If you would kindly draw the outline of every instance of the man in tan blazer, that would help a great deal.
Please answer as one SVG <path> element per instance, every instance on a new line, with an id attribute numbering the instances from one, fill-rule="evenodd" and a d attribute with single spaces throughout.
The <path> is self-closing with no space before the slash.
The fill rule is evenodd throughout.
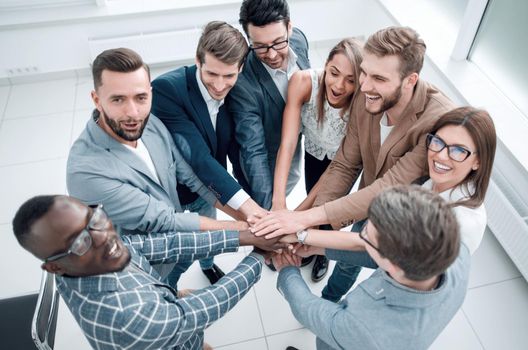
<path id="1" fill-rule="evenodd" d="M 352 107 L 347 132 L 335 157 L 330 165 L 300 208 L 309 208 L 313 202 L 314 208 L 298 212 L 280 211 L 274 212 L 257 221 L 253 228 L 257 235 L 274 236 L 296 232 L 301 239 L 305 228 L 329 223 L 335 228 L 340 228 L 366 218 L 368 205 L 383 189 L 395 184 L 407 184 L 427 173 L 425 137 L 438 117 L 455 107 L 451 101 L 433 86 L 419 78 L 426 47 L 423 41 L 413 29 L 405 27 L 390 27 L 381 30 L 370 36 L 365 45 L 360 77 L 361 91 Z M 323 298 L 337 302 L 353 284 L 359 271 L 359 267 L 337 263 L 333 274 L 323 292 Z M 363 170 L 358 192 L 348 193 Z"/>

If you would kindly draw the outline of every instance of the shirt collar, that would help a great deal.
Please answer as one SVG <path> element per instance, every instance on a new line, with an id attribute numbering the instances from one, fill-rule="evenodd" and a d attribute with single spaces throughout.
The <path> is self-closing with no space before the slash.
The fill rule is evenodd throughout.
<path id="1" fill-rule="evenodd" d="M 467 186 L 458 185 L 451 189 L 448 189 L 438 194 L 445 200 L 452 203 L 469 198 L 475 191 L 475 187 L 474 183 L 468 183 Z M 428 179 L 422 186 L 427 189 L 432 190 L 433 186 L 433 183 L 431 179 Z"/>
<path id="2" fill-rule="evenodd" d="M 447 273 L 441 274 L 438 285 L 433 291 L 421 291 L 404 286 L 393 279 L 384 271 L 379 267 L 371 277 L 358 286 L 371 296 L 375 300 L 385 299 L 385 304 L 395 306 L 421 308 L 441 303 L 445 300 L 445 295 L 449 277 Z"/>
<path id="3" fill-rule="evenodd" d="M 273 76 L 277 75 L 279 73 L 285 73 L 289 76 L 293 68 L 297 65 L 297 61 L 298 57 L 297 55 L 290 46 L 288 49 L 288 63 L 286 72 L 280 68 L 274 69 L 268 66 L 267 64 L 263 63 L 263 65 L 270 75 Z"/>

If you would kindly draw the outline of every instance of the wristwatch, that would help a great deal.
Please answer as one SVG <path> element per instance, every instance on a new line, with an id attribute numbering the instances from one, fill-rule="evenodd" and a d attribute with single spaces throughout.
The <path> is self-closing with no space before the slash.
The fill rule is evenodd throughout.
<path id="1" fill-rule="evenodd" d="M 304 244 L 308 234 L 308 231 L 306 229 L 302 229 L 304 230 L 301 230 L 296 233 L 297 239 L 299 243 Z"/>

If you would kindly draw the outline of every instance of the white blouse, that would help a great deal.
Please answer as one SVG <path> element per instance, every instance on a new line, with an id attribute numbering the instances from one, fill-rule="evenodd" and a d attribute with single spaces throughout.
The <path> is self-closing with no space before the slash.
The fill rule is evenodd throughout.
<path id="1" fill-rule="evenodd" d="M 346 132 L 346 127 L 349 117 L 347 113 L 343 118 L 340 115 L 341 109 L 333 108 L 325 99 L 324 108 L 324 118 L 322 123 L 318 123 L 317 118 L 317 104 L 316 99 L 319 86 L 319 77 L 322 70 L 315 70 L 311 69 L 310 72 L 312 83 L 312 90 L 310 100 L 303 104 L 301 111 L 301 131 L 305 137 L 304 143 L 306 152 L 319 160 L 323 160 L 326 155 L 329 159 L 333 159 L 337 151 Z"/>
<path id="2" fill-rule="evenodd" d="M 460 232 L 462 241 L 468 248 L 471 254 L 475 252 L 481 243 L 487 224 L 487 216 L 484 204 L 476 208 L 471 208 L 461 205 L 454 207 L 453 210 L 459 224 Z M 447 190 L 439 194 L 444 200 L 452 203 L 469 197 L 469 194 L 465 192 L 462 186 L 457 186 L 456 188 Z M 432 190 L 433 184 L 431 178 L 422 185 L 425 188 Z"/>

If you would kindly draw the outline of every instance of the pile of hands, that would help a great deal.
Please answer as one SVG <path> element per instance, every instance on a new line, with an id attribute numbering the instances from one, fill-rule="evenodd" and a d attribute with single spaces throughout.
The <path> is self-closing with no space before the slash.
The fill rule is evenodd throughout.
<path id="1" fill-rule="evenodd" d="M 302 258 L 308 257 L 313 255 L 324 254 L 324 249 L 317 247 L 299 243 L 296 233 L 305 228 L 300 224 L 293 220 L 296 213 L 286 210 L 278 210 L 280 211 L 268 212 L 262 216 L 254 215 L 248 217 L 247 223 L 249 226 L 249 230 L 254 236 L 253 246 L 255 247 L 254 252 L 258 253 L 264 256 L 267 264 L 272 263 L 277 271 L 288 266 L 300 266 Z"/>

